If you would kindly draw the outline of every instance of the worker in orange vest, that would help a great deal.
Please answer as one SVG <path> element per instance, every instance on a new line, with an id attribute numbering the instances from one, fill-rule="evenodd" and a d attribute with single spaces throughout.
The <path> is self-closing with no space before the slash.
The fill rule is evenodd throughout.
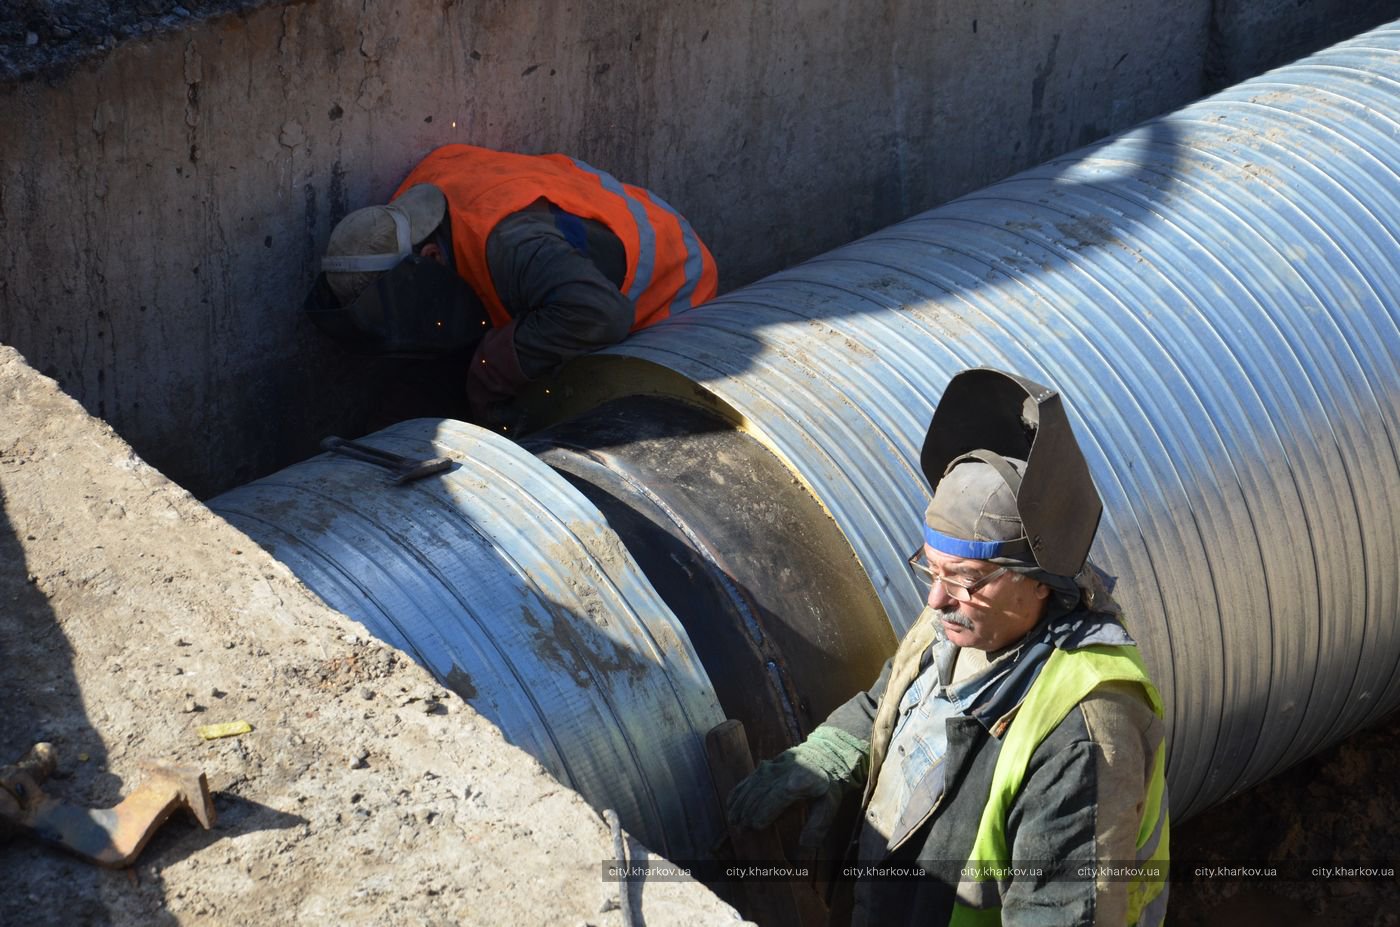
<path id="1" fill-rule="evenodd" d="M 701 304 L 717 293 L 715 260 L 686 220 L 657 196 L 564 154 L 522 155 L 457 144 L 436 149 L 408 174 L 389 204 L 350 212 L 334 229 L 306 310 L 324 331 L 376 353 L 415 356 L 472 352 L 465 388 L 472 418 L 483 424 L 500 424 L 504 405 L 532 380 L 549 375 L 574 356 L 619 342 L 630 333 Z"/>

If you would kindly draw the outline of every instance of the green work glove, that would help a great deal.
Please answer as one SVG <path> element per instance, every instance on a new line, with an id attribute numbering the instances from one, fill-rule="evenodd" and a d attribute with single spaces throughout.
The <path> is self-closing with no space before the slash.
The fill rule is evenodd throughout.
<path id="1" fill-rule="evenodd" d="M 799 837 L 799 847 L 808 850 L 816 848 L 822 841 L 846 792 L 863 784 L 868 768 L 869 744 L 834 726 L 820 725 L 800 744 L 761 764 L 732 790 L 727 801 L 727 817 L 731 824 L 752 829 L 768 828 L 790 805 L 805 799 L 817 799 L 809 809 L 807 821 Z"/>

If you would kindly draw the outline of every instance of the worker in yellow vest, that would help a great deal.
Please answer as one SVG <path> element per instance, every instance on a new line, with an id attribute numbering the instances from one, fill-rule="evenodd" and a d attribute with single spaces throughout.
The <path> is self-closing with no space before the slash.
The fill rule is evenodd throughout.
<path id="1" fill-rule="evenodd" d="M 801 842 L 808 849 L 820 843 L 844 795 L 861 795 L 860 823 L 842 871 L 856 877 L 832 908 L 856 924 L 1159 925 L 1167 901 L 1168 825 L 1162 704 L 1102 577 L 1086 560 L 1103 508 L 1057 393 L 1032 381 L 986 367 L 954 376 L 936 409 L 920 459 L 933 494 L 910 567 L 926 590 L 926 606 L 873 686 L 836 710 L 801 743 L 761 766 L 728 797 L 729 820 L 738 826 L 766 827 L 795 802 L 811 800 Z"/>
<path id="2" fill-rule="evenodd" d="M 348 214 L 333 230 L 306 310 L 322 329 L 369 352 L 406 356 L 458 353 L 469 361 L 465 388 L 473 418 L 484 423 L 530 381 L 553 373 L 571 357 L 622 341 L 628 334 L 699 305 L 717 294 L 717 275 L 713 257 L 686 220 L 654 194 L 563 154 L 523 155 L 458 144 L 436 149 L 411 171 L 388 205 L 367 207 Z"/>

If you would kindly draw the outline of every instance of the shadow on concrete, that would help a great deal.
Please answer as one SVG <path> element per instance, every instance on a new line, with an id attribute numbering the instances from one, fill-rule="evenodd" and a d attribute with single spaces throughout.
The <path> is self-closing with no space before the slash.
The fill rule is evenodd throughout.
<path id="1" fill-rule="evenodd" d="M 116 793 L 119 780 L 107 771 L 107 753 L 102 739 L 88 717 L 75 667 L 75 654 L 43 589 L 46 577 L 41 564 L 28 562 L 25 544 L 38 539 L 13 522 L 0 484 L 0 668 L 0 705 L 4 705 L 4 722 L 0 726 L 0 765 L 17 762 L 36 742 L 46 741 L 56 746 L 60 765 L 55 777 L 42 784 L 47 794 L 81 804 Z M 7 889 L 0 893 L 0 924 L 109 924 L 114 922 L 106 900 L 109 887 L 126 883 L 124 877 L 87 865 L 22 833 L 0 844 L 0 872 L 5 872 Z"/>
<path id="2" fill-rule="evenodd" d="M 139 774 L 125 781 L 107 770 L 108 751 L 86 708 L 77 666 L 78 657 L 46 593 L 45 564 L 31 560 L 26 546 L 41 540 L 14 523 L 0 484 L 0 667 L 0 705 L 4 705 L 4 722 L 0 726 L 0 766 L 20 759 L 35 742 L 46 741 L 56 746 L 60 764 L 54 776 L 40 785 L 48 796 L 64 803 L 95 808 L 112 807 L 139 784 Z M 124 870 L 103 869 L 21 831 L 0 844 L 0 871 L 6 875 L 6 890 L 0 893 L 0 924 L 49 925 L 174 924 L 178 920 L 166 908 L 163 869 L 217 842 L 253 832 L 294 828 L 306 823 L 304 818 L 279 811 L 229 792 L 214 793 L 218 822 L 212 831 L 204 831 L 187 811 L 176 811 L 153 835 L 134 865 Z M 107 672 L 106 666 L 87 666 L 85 672 Z"/>
<path id="3" fill-rule="evenodd" d="M 203 830 L 189 813 L 178 812 L 170 818 L 152 838 L 139 859 L 141 864 L 158 870 L 175 864 L 214 844 L 262 831 L 287 830 L 300 827 L 308 823 L 307 818 L 285 812 L 229 792 L 216 792 L 212 795 L 218 819 L 214 828 L 208 831 Z"/>

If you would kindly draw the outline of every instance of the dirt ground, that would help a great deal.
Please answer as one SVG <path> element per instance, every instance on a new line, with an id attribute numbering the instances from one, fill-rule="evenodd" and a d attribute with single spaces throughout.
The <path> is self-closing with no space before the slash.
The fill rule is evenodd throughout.
<path id="1" fill-rule="evenodd" d="M 1168 923 L 1184 927 L 1250 927 L 1348 925 L 1363 927 L 1393 927 L 1400 924 L 1400 883 L 1395 876 L 1324 877 L 1311 875 L 1314 868 L 1388 869 L 1400 873 L 1400 831 L 1394 824 L 1400 809 L 1400 714 L 1391 714 L 1386 721 L 1347 740 L 1251 790 L 1197 816 L 1172 832 L 1173 867 L 1188 870 L 1187 878 L 1173 885 Z M 1273 869 L 1279 877 L 1214 877 L 1193 874 L 1197 868 Z"/>
<path id="2" fill-rule="evenodd" d="M 53 0 L 0 0 L 0 80 L 24 75 L 43 74 L 69 66 L 89 56 L 112 48 L 125 39 L 183 27 L 192 20 L 260 6 L 267 0 Z"/>
<path id="3" fill-rule="evenodd" d="M 286 569 L 135 455 L 128 445 L 7 347 L 0 346 L 0 700 L 0 763 L 14 762 L 34 741 L 52 741 L 61 757 L 60 775 L 45 787 L 55 797 L 87 806 L 110 807 L 140 781 L 144 758 L 195 764 L 207 774 L 220 821 L 207 833 L 182 814 L 170 819 L 129 871 L 104 871 L 22 837 L 0 844 L 0 924 L 567 924 L 622 925 L 618 884 L 602 878 L 602 863 L 613 856 L 611 835 L 600 816 L 423 670 L 311 596 Z M 633 883 L 626 904 L 647 924 L 737 923 L 739 916 L 698 882 Z M 250 734 L 205 742 L 196 733 L 200 725 L 241 720 L 253 725 Z M 648 859 L 646 848 L 629 840 L 630 859 Z"/>

